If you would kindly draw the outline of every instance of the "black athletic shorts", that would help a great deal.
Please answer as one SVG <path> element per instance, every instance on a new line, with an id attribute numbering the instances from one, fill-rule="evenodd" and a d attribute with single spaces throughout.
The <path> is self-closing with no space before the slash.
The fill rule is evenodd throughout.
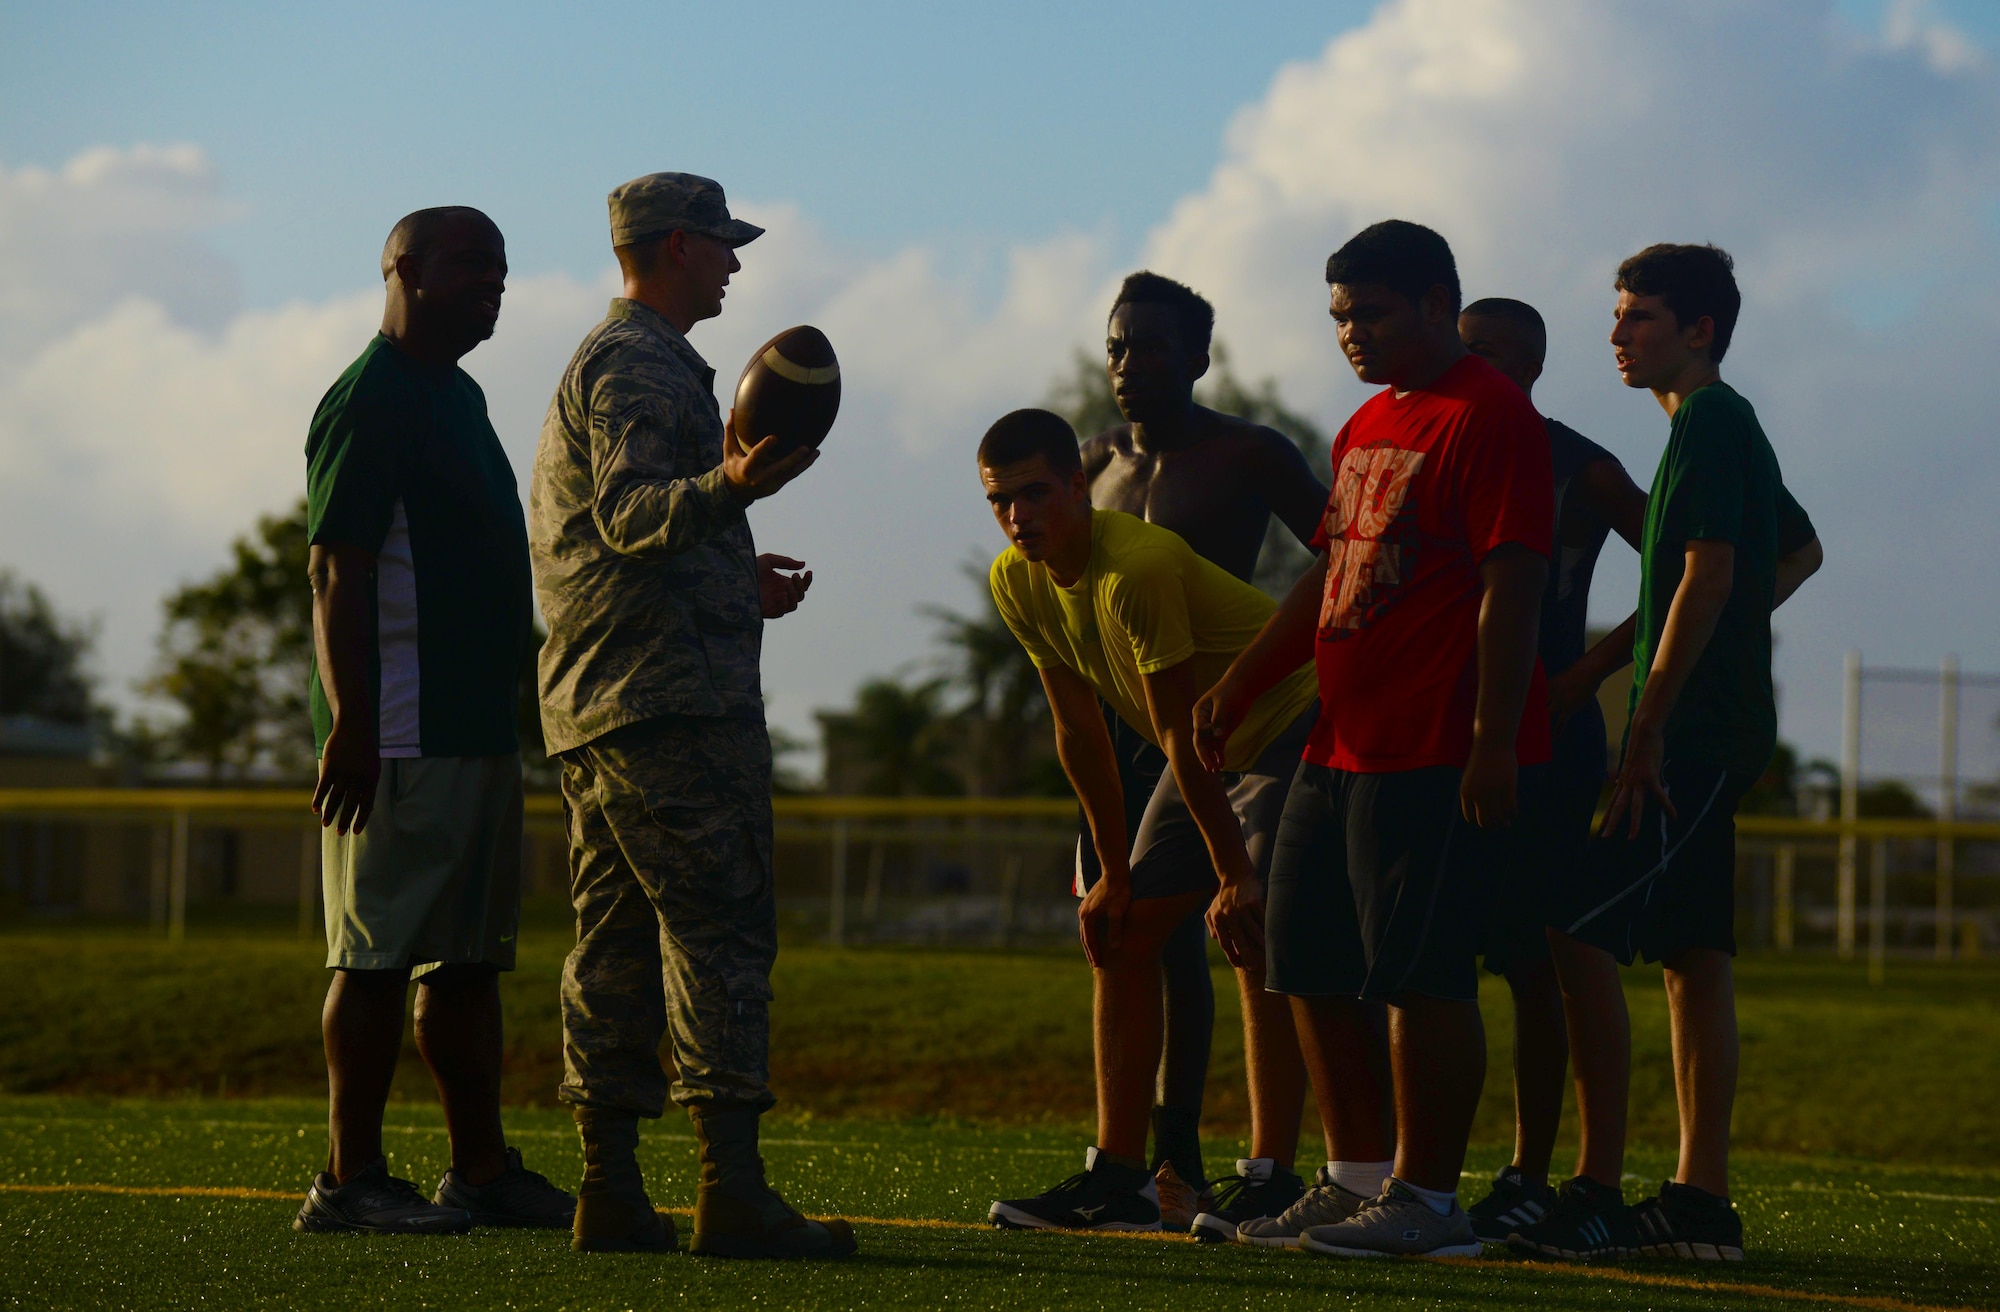
<path id="1" fill-rule="evenodd" d="M 1629 839 L 1629 817 L 1614 836 L 1592 839 L 1579 878 L 1567 895 L 1566 930 L 1571 936 L 1610 951 L 1625 965 L 1641 958 L 1653 962 L 1689 948 L 1707 948 L 1735 955 L 1734 914 L 1735 810 L 1752 779 L 1707 763 L 1668 760 L 1663 779 L 1678 816 L 1669 820 L 1656 802 L 1646 804 L 1638 839 Z"/>
<path id="2" fill-rule="evenodd" d="M 1503 846 L 1498 837 L 1463 820 L 1460 801 L 1461 771 L 1451 766 L 1366 775 L 1307 763 L 1297 769 L 1280 826 L 1267 897 L 1267 989 L 1281 994 L 1388 999 L 1406 991 L 1460 1000 L 1475 999 L 1486 896 Z"/>
<path id="3" fill-rule="evenodd" d="M 1161 774 L 1135 828 L 1129 830 L 1131 894 L 1135 901 L 1211 891 L 1218 887 L 1212 857 L 1200 828 L 1170 769 Z M 1275 839 L 1292 779 L 1318 713 L 1315 702 L 1273 739 L 1244 771 L 1221 774 L 1231 808 L 1240 826 L 1246 850 L 1260 882 L 1267 878 Z M 1080 858 L 1074 892 L 1081 897 L 1102 873 L 1093 860 L 1088 877 Z M 1078 853 L 1094 852 L 1094 845 L 1080 840 Z"/>
<path id="4" fill-rule="evenodd" d="M 1563 926 L 1571 892 L 1578 884 L 1606 774 L 1607 754 L 1602 716 L 1578 714 L 1565 725 L 1548 766 L 1523 769 L 1520 775 L 1520 813 L 1513 832 L 1505 839 L 1508 850 L 1491 895 L 1481 949 L 1486 970 L 1503 975 L 1512 967 L 1548 958 L 1547 926 Z"/>
<path id="5" fill-rule="evenodd" d="M 1162 776 L 1168 772 L 1169 764 L 1165 752 L 1131 726 L 1100 698 L 1099 706 L 1110 734 L 1119 769 L 1128 839 L 1137 834 L 1147 806 Z M 1101 878 L 1101 870 L 1086 813 L 1078 806 L 1078 839 L 1073 890 L 1080 897 Z"/>

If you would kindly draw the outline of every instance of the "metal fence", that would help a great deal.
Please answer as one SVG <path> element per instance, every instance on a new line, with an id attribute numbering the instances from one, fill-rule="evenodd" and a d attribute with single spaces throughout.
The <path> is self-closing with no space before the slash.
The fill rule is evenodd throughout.
<path id="1" fill-rule="evenodd" d="M 983 799 L 783 797 L 775 799 L 777 893 L 788 928 L 843 943 L 873 940 L 1010 943 L 1074 931 L 1068 893 L 1076 833 L 1076 804 L 1058 799 Z M 320 921 L 320 831 L 303 790 L 0 789 L 0 911 L 10 904 L 34 916 L 145 920 L 174 942 L 186 938 L 190 907 L 258 911 L 267 921 L 278 908 L 293 908 L 300 937 L 313 935 Z M 567 891 L 567 846 L 559 797 L 529 795 L 524 824 L 524 892 L 552 897 Z"/>
<path id="2" fill-rule="evenodd" d="M 776 800 L 778 896 L 790 931 L 839 943 L 897 941 L 1019 943 L 1073 936 L 1075 907 L 1068 894 L 1077 828 L 1076 804 L 1066 799 L 783 797 Z M 320 916 L 320 836 L 303 791 L 0 789 L 0 894 L 30 914 L 144 920 L 174 942 L 186 937 L 190 907 L 257 906 L 269 915 L 293 913 L 300 936 L 315 934 Z M 1833 819 L 1745 816 L 1738 820 L 1739 937 L 1746 948 L 1832 951 L 1842 957 L 1865 956 L 1877 977 L 1888 955 L 1979 955 L 2000 941 L 2000 821 Z M 559 798 L 538 794 L 527 799 L 525 887 L 553 899 L 566 889 L 567 857 Z"/>

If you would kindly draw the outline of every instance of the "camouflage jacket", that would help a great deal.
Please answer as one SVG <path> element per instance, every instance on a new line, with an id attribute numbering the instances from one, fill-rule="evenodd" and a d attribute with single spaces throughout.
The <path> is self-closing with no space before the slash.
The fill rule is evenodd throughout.
<path id="1" fill-rule="evenodd" d="M 640 303 L 620 298 L 576 350 L 547 413 L 534 462 L 529 508 L 530 542 L 537 595 L 550 633 L 539 657 L 539 701 L 547 751 L 564 752 L 619 726 L 665 715 L 759 718 L 763 715 L 759 668 L 762 623 L 753 537 L 740 502 L 722 475 L 723 423 L 713 392 L 714 372 L 666 319 Z"/>

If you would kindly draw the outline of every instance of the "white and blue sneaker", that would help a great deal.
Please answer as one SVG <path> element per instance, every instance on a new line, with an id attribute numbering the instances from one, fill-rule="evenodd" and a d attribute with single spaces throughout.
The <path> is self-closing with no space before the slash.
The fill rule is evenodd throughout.
<path id="1" fill-rule="evenodd" d="M 1474 1234 L 1485 1244 L 1505 1244 L 1511 1234 L 1533 1225 L 1547 1215 L 1555 1203 L 1555 1191 L 1545 1182 L 1535 1182 L 1516 1166 L 1510 1165 L 1499 1171 L 1487 1196 L 1465 1210 Z"/>

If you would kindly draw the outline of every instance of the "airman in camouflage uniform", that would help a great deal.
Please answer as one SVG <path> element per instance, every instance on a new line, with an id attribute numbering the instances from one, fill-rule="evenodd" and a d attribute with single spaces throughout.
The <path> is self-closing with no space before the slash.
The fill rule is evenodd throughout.
<path id="1" fill-rule="evenodd" d="M 561 984 L 566 1070 L 559 1096 L 576 1107 L 587 1159 L 575 1236 L 578 1248 L 670 1248 L 673 1232 L 654 1218 L 637 1177 L 636 1117 L 660 1117 L 668 1097 L 690 1109 L 705 1149 L 695 1244 L 774 1243 L 765 1233 L 808 1226 L 762 1183 L 755 1118 L 774 1102 L 767 1086 L 769 977 L 777 946 L 772 876 L 771 759 L 758 670 L 763 619 L 794 609 L 811 578 L 778 573 L 801 562 L 757 556 L 744 509 L 813 462 L 734 445 L 712 392 L 716 375 L 683 335 L 693 322 L 717 313 L 735 250 L 763 230 L 729 216 L 718 184 L 686 174 L 650 174 L 611 193 L 612 236 L 627 290 L 575 352 L 546 416 L 534 464 L 529 523 L 537 592 L 550 632 L 539 658 L 539 695 L 547 750 L 561 761 L 578 937 Z M 710 1197 L 710 1173 L 726 1181 L 733 1161 L 746 1180 L 735 1203 Z M 671 1036 L 678 1078 L 670 1088 L 658 1057 L 662 1037 Z M 808 1235 L 823 1253 L 830 1232 L 814 1222 Z"/>

